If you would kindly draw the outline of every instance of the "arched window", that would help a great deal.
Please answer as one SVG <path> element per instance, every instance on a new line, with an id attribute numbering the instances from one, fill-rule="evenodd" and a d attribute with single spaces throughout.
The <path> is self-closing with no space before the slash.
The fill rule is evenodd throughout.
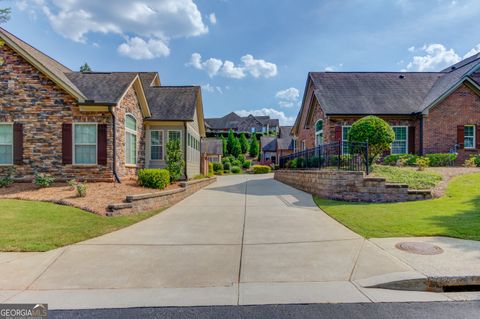
<path id="1" fill-rule="evenodd" d="M 137 129 L 136 120 L 134 116 L 128 113 L 125 118 L 125 144 L 126 164 L 131 165 L 137 165 Z"/>
<path id="2" fill-rule="evenodd" d="M 318 146 L 323 144 L 323 120 L 319 119 L 315 124 L 315 146 Z"/>

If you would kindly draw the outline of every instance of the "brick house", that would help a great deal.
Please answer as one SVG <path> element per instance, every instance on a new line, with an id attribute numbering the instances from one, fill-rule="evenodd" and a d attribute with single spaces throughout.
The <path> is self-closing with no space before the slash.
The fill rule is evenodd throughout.
<path id="1" fill-rule="evenodd" d="M 291 135 L 292 126 L 279 126 L 279 133 L 278 137 L 274 137 L 262 136 L 260 139 L 260 144 L 261 158 L 263 162 L 277 164 L 279 163 L 279 159 L 283 156 L 286 156 L 292 154 L 294 150 L 294 140 Z"/>
<path id="2" fill-rule="evenodd" d="M 279 119 L 272 119 L 268 116 L 258 116 L 250 115 L 243 117 L 233 112 L 232 112 L 220 118 L 206 118 L 205 121 L 208 136 L 212 136 L 225 135 L 231 130 L 237 133 L 245 133 L 249 134 L 254 133 L 263 133 L 278 134 L 279 130 Z"/>
<path id="3" fill-rule="evenodd" d="M 202 100 L 200 88 L 196 86 L 175 87 L 161 86 L 159 75 L 155 72 L 74 72 L 21 40 L 0 27 L 0 176 L 13 172 L 14 179 L 30 181 L 35 173 L 49 173 L 61 181 L 73 178 L 95 181 L 129 178 L 135 176 L 138 169 L 146 167 L 165 167 L 165 147 L 168 139 L 179 139 L 186 161 L 184 177 L 190 178 L 200 173 L 200 139 L 205 136 Z"/>
<path id="4" fill-rule="evenodd" d="M 367 115 L 375 115 L 381 117 L 391 125 L 396 136 L 391 149 L 392 154 L 413 153 L 417 154 L 458 152 L 459 162 L 480 151 L 480 54 L 476 54 L 439 72 L 309 72 L 302 104 L 291 133 L 296 141 L 296 151 L 335 141 L 345 141 L 350 126 L 358 119 Z"/>

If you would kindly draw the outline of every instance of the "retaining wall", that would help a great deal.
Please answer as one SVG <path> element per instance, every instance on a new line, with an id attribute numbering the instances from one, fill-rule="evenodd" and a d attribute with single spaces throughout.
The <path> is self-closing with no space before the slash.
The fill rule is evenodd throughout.
<path id="1" fill-rule="evenodd" d="M 363 172 L 340 171 L 328 170 L 277 170 L 274 174 L 274 178 L 279 181 L 296 188 L 323 198 L 355 202 L 401 202 L 405 201 L 431 199 L 432 195 L 430 190 L 409 190 L 407 184 L 401 184 L 387 183 L 385 178 L 370 177 L 366 177 Z"/>

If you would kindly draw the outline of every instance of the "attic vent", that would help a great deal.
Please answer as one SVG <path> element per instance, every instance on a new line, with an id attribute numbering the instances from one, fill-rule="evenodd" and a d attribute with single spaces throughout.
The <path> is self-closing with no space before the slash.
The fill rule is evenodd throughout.
<path id="1" fill-rule="evenodd" d="M 455 70 L 456 68 L 457 67 L 453 66 L 452 65 L 451 70 Z"/>
<path id="2" fill-rule="evenodd" d="M 406 76 L 402 74 L 400 75 L 399 76 L 400 79 L 404 79 L 405 77 Z"/>

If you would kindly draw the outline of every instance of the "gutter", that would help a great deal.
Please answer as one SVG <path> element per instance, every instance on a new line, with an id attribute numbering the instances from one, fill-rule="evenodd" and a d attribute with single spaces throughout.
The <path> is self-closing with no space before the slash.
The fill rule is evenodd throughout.
<path id="1" fill-rule="evenodd" d="M 116 118 L 113 112 L 113 107 L 111 106 L 109 106 L 109 111 L 111 115 L 112 119 L 113 141 L 113 150 L 112 167 L 112 171 L 116 182 L 121 183 L 121 181 L 117 173 L 116 168 Z"/>

